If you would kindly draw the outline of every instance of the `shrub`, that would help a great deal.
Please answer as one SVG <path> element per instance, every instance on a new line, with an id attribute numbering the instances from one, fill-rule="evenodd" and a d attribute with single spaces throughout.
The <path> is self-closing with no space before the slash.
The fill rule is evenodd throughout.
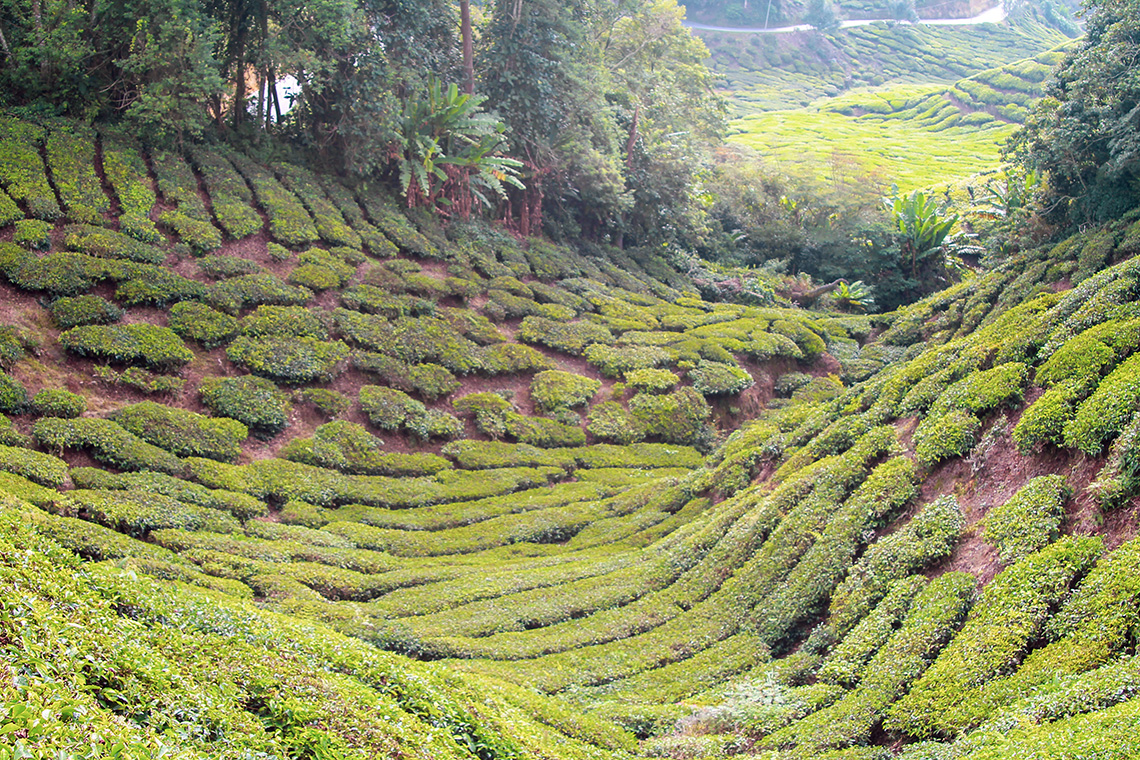
<path id="1" fill-rule="evenodd" d="M 916 594 L 926 586 L 928 580 L 919 574 L 891 582 L 886 594 L 873 610 L 856 625 L 829 654 L 818 672 L 818 676 L 821 681 L 843 685 L 849 688 L 859 682 L 867 663 L 889 638 L 904 618 Z"/>
<path id="2" fill-rule="evenodd" d="M 1068 537 L 1029 556 L 1005 570 L 986 586 L 979 601 L 960 632 L 904 698 L 892 707 L 884 728 L 902 731 L 917 738 L 953 734 L 978 724 L 980 717 L 973 712 L 970 697 L 985 682 L 1016 665 L 1025 649 L 1041 632 L 1053 606 L 1060 602 L 1068 592 L 1070 584 L 1092 566 L 1103 549 L 1100 537 Z"/>
<path id="3" fill-rule="evenodd" d="M 168 326 L 182 338 L 196 341 L 206 348 L 211 349 L 227 343 L 237 336 L 240 328 L 239 321 L 233 316 L 213 309 L 205 304 L 195 301 L 183 301 L 171 307 L 168 318 Z"/>
<path id="4" fill-rule="evenodd" d="M 918 593 L 901 625 L 867 666 L 860 684 L 836 703 L 763 740 L 763 746 L 798 745 L 798 753 L 826 757 L 817 750 L 827 747 L 841 747 L 866 742 L 893 701 L 906 691 L 907 687 L 926 672 L 932 659 L 953 635 L 961 619 L 969 607 L 977 579 L 968 573 L 952 572 L 938 577 Z"/>
<path id="5" fill-rule="evenodd" d="M 242 336 L 230 343 L 226 350 L 227 356 L 234 364 L 247 367 L 255 374 L 289 383 L 299 383 L 330 380 L 343 370 L 343 364 L 349 357 L 349 348 L 341 341 L 322 341 L 307 337 L 278 337 L 255 339 Z"/>
<path id="6" fill-rule="evenodd" d="M 920 423 L 914 434 L 915 454 L 917 460 L 927 466 L 931 466 L 947 458 L 964 455 L 973 448 L 982 425 L 978 418 L 966 411 L 954 410 L 941 415 L 928 417 Z"/>
<path id="7" fill-rule="evenodd" d="M 181 211 L 166 211 L 159 216 L 159 221 L 173 230 L 183 242 L 195 252 L 201 254 L 221 248 L 222 240 L 221 232 L 208 221 L 193 217 Z"/>
<path id="8" fill-rule="evenodd" d="M 340 297 L 341 303 L 347 308 L 371 314 L 377 314 L 390 318 L 409 316 L 432 315 L 437 310 L 433 301 L 390 293 L 386 290 L 371 284 L 360 284 L 345 288 Z M 449 318 L 449 322 L 455 327 L 454 321 Z"/>
<path id="9" fill-rule="evenodd" d="M 121 425 L 124 429 L 148 442 L 180 456 L 204 457 L 221 461 L 233 461 L 240 455 L 242 442 L 248 437 L 249 432 L 246 425 L 234 419 L 222 418 L 212 418 L 186 410 L 173 408 L 147 401 L 122 408 L 112 414 L 110 418 Z"/>
<path id="10" fill-rule="evenodd" d="M 112 420 L 89 418 L 66 419 L 45 417 L 37 421 L 33 428 L 33 435 L 41 446 L 50 449 L 76 448 L 88 450 L 95 459 L 122 470 L 138 470 L 149 469 L 176 475 L 183 475 L 184 465 L 178 458 L 166 451 L 150 444 L 125 430 Z"/>
<path id="11" fill-rule="evenodd" d="M 1005 565 L 1009 565 L 1042 548 L 1057 538 L 1065 502 L 1070 494 L 1063 475 L 1049 475 L 1032 479 L 1004 504 L 991 510 L 984 519 L 984 539 L 998 550 L 999 561 Z"/>
<path id="12" fill-rule="evenodd" d="M 15 222 L 15 232 L 12 241 L 29 249 L 49 250 L 51 244 L 50 234 L 54 229 L 54 225 L 50 222 L 39 220 L 22 219 Z"/>
<path id="13" fill-rule="evenodd" d="M 4 272 L 14 284 L 24 290 L 42 290 L 55 295 L 78 295 L 84 293 L 107 276 L 107 263 L 84 254 L 66 253 L 51 253 L 36 259 L 17 247 L 21 257 L 6 257 Z"/>
<path id="14" fill-rule="evenodd" d="M 298 266 L 291 271 L 287 279 L 290 284 L 304 286 L 315 291 L 341 287 L 346 284 L 355 272 L 355 267 L 348 265 L 341 260 L 319 249 L 310 249 L 300 254 Z"/>
<path id="15" fill-rule="evenodd" d="M 333 245 L 344 245 L 358 248 L 362 245 L 361 237 L 349 226 L 341 212 L 330 200 L 317 182 L 316 177 L 306 170 L 289 164 L 279 164 L 276 169 L 284 184 L 297 195 L 312 215 L 316 228 L 321 239 Z"/>
<path id="16" fill-rule="evenodd" d="M 55 185 L 69 217 L 74 220 L 94 224 L 101 223 L 101 213 L 109 210 L 110 204 L 94 171 L 95 147 L 93 134 L 88 132 L 80 135 L 59 127 L 51 129 L 45 142 L 47 159 Z"/>
<path id="17" fill-rule="evenodd" d="M 819 403 L 836 398 L 843 393 L 844 387 L 841 381 L 833 375 L 821 377 L 814 377 L 806 384 L 796 389 L 792 394 L 793 401 L 805 403 Z"/>
<path id="18" fill-rule="evenodd" d="M 123 282 L 116 288 L 115 298 L 125 305 L 149 305 L 162 307 L 175 302 L 198 299 L 205 295 L 207 289 L 201 283 L 178 275 L 162 267 L 131 263 L 121 265 L 110 275 Z"/>
<path id="19" fill-rule="evenodd" d="M 1065 425 L 1064 438 L 1066 447 L 1077 448 L 1091 456 L 1098 455 L 1106 442 L 1117 434 L 1130 418 L 1140 401 L 1140 355 L 1133 355 L 1102 380 L 1093 395 L 1080 405 L 1074 418 Z"/>
<path id="20" fill-rule="evenodd" d="M 328 330 L 314 311 L 300 306 L 283 306 L 261 305 L 241 320 L 241 334 L 253 337 L 305 337 L 320 340 L 327 340 Z"/>
<path id="21" fill-rule="evenodd" d="M 385 430 L 396 431 L 406 426 L 409 419 L 426 414 L 426 407 L 403 392 L 395 389 L 378 386 L 365 385 L 360 388 L 359 399 L 363 410 L 373 425 Z"/>
<path id="22" fill-rule="evenodd" d="M 320 388 L 310 388 L 300 391 L 300 398 L 311 405 L 327 418 L 333 418 L 347 411 L 351 405 L 351 400 L 343 394 L 333 390 Z"/>
<path id="23" fill-rule="evenodd" d="M 508 434 L 523 443 L 543 448 L 572 447 L 584 445 L 586 441 L 585 433 L 578 427 L 542 418 L 528 417 L 511 412 L 506 415 L 506 424 Z"/>
<path id="24" fill-rule="evenodd" d="M 634 415 L 619 403 L 614 401 L 606 401 L 595 405 L 589 411 L 588 418 L 587 431 L 598 440 L 610 441 L 620 445 L 627 445 L 643 440 L 645 434 Z"/>
<path id="25" fill-rule="evenodd" d="M 212 533 L 232 533 L 240 530 L 240 523 L 230 515 L 214 509 L 183 503 L 168 496 L 140 489 L 122 491 L 112 490 L 77 490 L 69 492 L 55 507 L 63 513 L 83 513 L 92 521 L 133 537 L 140 537 L 153 530 L 177 528 L 194 531 L 208 531 Z"/>
<path id="26" fill-rule="evenodd" d="M 31 403 L 32 413 L 41 416 L 68 418 L 80 417 L 86 409 L 86 400 L 80 395 L 61 389 L 44 389 L 36 393 Z"/>
<path id="27" fill-rule="evenodd" d="M 625 384 L 640 390 L 659 393 L 673 389 L 680 379 L 676 374 L 669 370 L 648 368 L 631 371 L 625 374 Z"/>
<path id="28" fill-rule="evenodd" d="M 245 424 L 254 435 L 263 438 L 272 438 L 289 424 L 290 405 L 288 398 L 271 382 L 262 378 L 250 376 L 228 378 L 212 377 L 203 379 L 199 389 L 203 402 L 215 414 L 233 419 Z"/>
<path id="29" fill-rule="evenodd" d="M 253 188 L 255 196 L 264 208 L 269 218 L 270 232 L 274 238 L 287 246 L 295 248 L 317 241 L 318 233 L 310 215 L 297 198 L 276 180 L 270 172 L 241 155 L 231 154 L 229 158 Z"/>
<path id="30" fill-rule="evenodd" d="M 409 477 L 431 475 L 452 467 L 446 459 L 432 454 L 411 454 L 389 453 L 383 451 L 383 441 L 369 433 L 362 426 L 338 420 L 318 427 L 311 438 L 295 438 L 282 450 L 281 458 L 336 470 L 346 473 L 366 475 L 391 475 Z"/>
<path id="31" fill-rule="evenodd" d="M 458 412 L 473 415 L 476 429 L 495 440 L 507 434 L 507 414 L 512 411 L 511 403 L 502 396 L 496 393 L 483 392 L 467 395 L 453 401 L 452 406 Z"/>
<path id="32" fill-rule="evenodd" d="M 755 384 L 751 374 L 737 366 L 717 362 L 701 361 L 695 368 L 689 371 L 689 376 L 693 382 L 693 388 L 698 392 L 707 396 L 731 395 L 739 393 Z"/>
<path id="33" fill-rule="evenodd" d="M 193 356 L 176 333 L 168 328 L 144 323 L 124 325 L 88 325 L 75 327 L 61 334 L 59 340 L 65 349 L 80 356 L 128 364 L 143 364 L 159 370 L 175 369 L 191 361 Z"/>
<path id="34" fill-rule="evenodd" d="M 791 339 L 802 352 L 805 360 L 809 361 L 826 352 L 826 345 L 821 337 L 801 322 L 788 320 L 775 320 L 771 326 L 771 332 Z"/>
<path id="35" fill-rule="evenodd" d="M 149 216 L 156 202 L 156 195 L 150 186 L 147 166 L 137 149 L 127 144 L 105 139 L 103 143 L 103 167 L 104 175 L 111 186 L 122 210 L 119 220 L 120 228 L 132 237 L 145 242 L 159 243 L 162 239 Z"/>
<path id="36" fill-rule="evenodd" d="M 616 378 L 630 371 L 657 367 L 670 361 L 670 354 L 665 350 L 656 346 L 640 346 L 616 347 L 594 343 L 587 347 L 584 352 L 588 362 L 599 369 L 604 376 Z"/>
<path id="37" fill-rule="evenodd" d="M 15 378 L 5 373 L 0 373 L 0 413 L 15 414 L 23 414 L 27 408 L 28 398 L 27 392 L 23 385 Z"/>
<path id="38" fill-rule="evenodd" d="M 68 466 L 66 462 L 54 456 L 25 448 L 0 445 L 0 470 L 18 475 L 41 485 L 58 488 L 64 485 L 68 478 Z"/>
<path id="39" fill-rule="evenodd" d="M 39 153 L 39 146 L 43 134 L 27 140 L 7 133 L 9 124 L 5 122 L 2 126 L 5 133 L 0 141 L 0 184 L 4 185 L 12 200 L 23 201 L 32 217 L 51 221 L 59 218 L 63 215 L 46 175 L 44 162 Z"/>
<path id="40" fill-rule="evenodd" d="M 18 206 L 4 190 L 0 186 L 0 226 L 6 226 L 24 218 L 24 215 Z"/>
<path id="41" fill-rule="evenodd" d="M 551 359 L 530 346 L 512 343 L 498 343 L 481 349 L 482 371 L 489 375 L 514 374 L 552 370 L 558 365 Z"/>
<path id="42" fill-rule="evenodd" d="M 1061 446 L 1064 442 L 1064 429 L 1074 416 L 1077 406 L 1087 393 L 1085 383 L 1080 380 L 1072 380 L 1054 385 L 1025 410 L 1012 432 L 1012 437 L 1022 455 L 1027 454 L 1039 441 Z"/>
<path id="43" fill-rule="evenodd" d="M 611 345 L 614 341 L 613 335 L 606 327 L 590 322 L 559 322 L 535 316 L 528 316 L 521 322 L 517 335 L 519 339 L 526 342 L 544 345 L 569 354 L 580 355 L 584 353 L 588 345 L 595 344 Z"/>
<path id="44" fill-rule="evenodd" d="M 106 366 L 95 366 L 94 371 L 95 375 L 99 380 L 114 385 L 122 385 L 133 388 L 147 394 L 168 393 L 175 393 L 181 391 L 185 384 L 185 380 L 179 377 L 174 377 L 152 373 L 138 367 L 129 367 L 120 373 Z"/>
<path id="45" fill-rule="evenodd" d="M 976 414 L 986 412 L 1004 403 L 1009 403 L 1021 399 L 1028 372 L 1026 365 L 1016 362 L 996 366 L 989 370 L 971 373 L 948 387 L 931 407 L 931 415 L 944 414 L 952 410 L 968 411 Z"/>
<path id="46" fill-rule="evenodd" d="M 54 299 L 48 308 L 53 320 L 58 327 L 64 330 L 81 325 L 100 324 L 108 324 L 116 322 L 123 316 L 124 311 L 114 304 L 99 296 L 90 295 Z"/>
<path id="47" fill-rule="evenodd" d="M 89 225 L 70 225 L 65 228 L 65 243 L 69 248 L 93 256 L 114 259 L 124 259 L 136 262 L 152 264 L 162 264 L 166 258 L 166 253 L 160 248 L 99 226 Z"/>
<path id="48" fill-rule="evenodd" d="M 596 380 L 560 370 L 548 370 L 537 374 L 533 379 L 530 387 L 531 397 L 540 411 L 547 413 L 557 410 L 585 406 L 601 388 L 601 383 Z"/>
<path id="49" fill-rule="evenodd" d="M 429 363 L 413 365 L 407 371 L 407 381 L 412 390 L 430 401 L 449 395 L 460 387 L 460 383 L 448 369 L 437 364 Z"/>
<path id="50" fill-rule="evenodd" d="M 666 442 L 699 444 L 703 442 L 707 431 L 706 422 L 711 414 L 711 409 L 700 394 L 689 388 L 683 388 L 672 393 L 663 395 L 637 393 L 629 403 L 629 408 L 634 418 L 647 437 L 656 437 Z"/>
<path id="51" fill-rule="evenodd" d="M 236 315 L 241 309 L 264 304 L 281 305 L 301 305 L 307 303 L 312 296 L 312 291 L 306 288 L 287 284 L 275 275 L 268 273 L 237 276 L 211 285 L 206 289 L 205 298 L 215 308 Z"/>
<path id="52" fill-rule="evenodd" d="M 920 512 L 900 529 L 881 538 L 867 549 L 862 558 L 852 566 L 847 576 L 831 596 L 828 619 L 818 632 L 813 633 L 811 644 L 829 636 L 842 637 L 885 596 L 892 582 L 910 575 L 949 555 L 967 524 L 955 497 L 945 496 L 925 505 Z"/>
<path id="53" fill-rule="evenodd" d="M 201 174 L 209 194 L 214 214 L 219 224 L 232 239 L 239 239 L 260 231 L 263 225 L 260 215 L 251 206 L 252 194 L 246 184 L 226 159 L 216 153 L 195 147 L 190 152 L 192 161 Z"/>

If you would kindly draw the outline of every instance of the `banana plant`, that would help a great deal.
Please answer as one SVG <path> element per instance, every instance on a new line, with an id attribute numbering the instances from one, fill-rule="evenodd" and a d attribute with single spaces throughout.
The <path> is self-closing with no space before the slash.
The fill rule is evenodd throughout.
<path id="1" fill-rule="evenodd" d="M 944 206 L 940 206 L 934 197 L 929 197 L 919 190 L 914 191 L 908 196 L 900 196 L 897 185 L 892 185 L 892 198 L 884 198 L 884 205 L 890 213 L 900 235 L 902 252 L 910 257 L 913 277 L 917 276 L 918 263 L 938 253 L 945 239 L 959 219 L 958 214 L 947 214 Z"/>
<path id="2" fill-rule="evenodd" d="M 483 97 L 460 92 L 455 83 L 445 88 L 433 77 L 425 92 L 410 95 L 404 105 L 400 122 L 400 137 L 393 151 L 401 189 L 409 205 L 459 205 L 467 210 L 472 197 L 488 208 L 493 202 L 490 196 L 505 197 L 505 185 L 524 188 L 518 177 L 522 163 L 502 154 L 506 144 L 505 126 L 492 115 L 482 111 Z"/>

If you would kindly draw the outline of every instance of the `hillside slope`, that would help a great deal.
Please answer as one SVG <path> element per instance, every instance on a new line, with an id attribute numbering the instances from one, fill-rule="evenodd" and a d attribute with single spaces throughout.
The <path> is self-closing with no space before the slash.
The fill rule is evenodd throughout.
<path id="1" fill-rule="evenodd" d="M 468 223 L 446 228 L 289 164 L 267 166 L 232 150 L 144 151 L 124 137 L 62 122 L 37 125 L 6 117 L 0 127 L 0 259 L 6 326 L 0 333 L 0 542 L 0 729 L 15 748 L 0 756 L 355 757 L 575 758 L 632 756 L 940 757 L 1128 757 L 1136 752 L 1135 639 L 1140 612 L 1135 529 L 1137 372 L 1140 223 L 1133 218 L 1027 254 L 896 313 L 873 318 L 789 309 L 755 283 L 736 282 L 747 305 L 701 301 L 691 278 L 648 252 L 579 252 Z"/>

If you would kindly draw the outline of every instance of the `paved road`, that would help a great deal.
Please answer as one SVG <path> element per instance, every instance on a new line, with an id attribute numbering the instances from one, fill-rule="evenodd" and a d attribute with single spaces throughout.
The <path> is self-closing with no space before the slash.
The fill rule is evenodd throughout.
<path id="1" fill-rule="evenodd" d="M 985 23 L 995 23 L 1003 21 L 1007 16 L 1003 4 L 999 5 L 971 18 L 951 19 L 924 19 L 914 23 L 918 24 L 938 26 L 954 26 L 973 25 Z M 807 24 L 770 28 L 746 28 L 713 26 L 694 23 L 685 21 L 685 26 L 697 30 L 760 34 L 787 33 L 811 30 L 812 26 Z M 885 19 L 865 19 L 863 20 L 845 20 L 841 22 L 841 28 L 865 26 Z M 908 24 L 911 22 L 895 22 L 901 24 Z"/>

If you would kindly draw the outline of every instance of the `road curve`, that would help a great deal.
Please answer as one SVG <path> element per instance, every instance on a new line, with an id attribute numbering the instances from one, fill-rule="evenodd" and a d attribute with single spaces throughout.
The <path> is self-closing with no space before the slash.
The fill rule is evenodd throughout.
<path id="1" fill-rule="evenodd" d="M 916 25 L 945 26 L 960 26 L 1002 22 L 1007 16 L 1003 3 L 971 18 L 949 19 L 923 19 L 912 24 Z M 748 28 L 715 26 L 692 23 L 686 20 L 683 25 L 694 30 L 757 34 L 789 33 L 814 29 L 810 24 L 800 24 L 791 26 L 768 28 Z M 886 19 L 863 19 L 841 21 L 840 28 L 848 28 L 868 25 L 878 22 L 891 21 Z M 913 22 L 894 21 L 901 25 L 909 25 Z"/>

